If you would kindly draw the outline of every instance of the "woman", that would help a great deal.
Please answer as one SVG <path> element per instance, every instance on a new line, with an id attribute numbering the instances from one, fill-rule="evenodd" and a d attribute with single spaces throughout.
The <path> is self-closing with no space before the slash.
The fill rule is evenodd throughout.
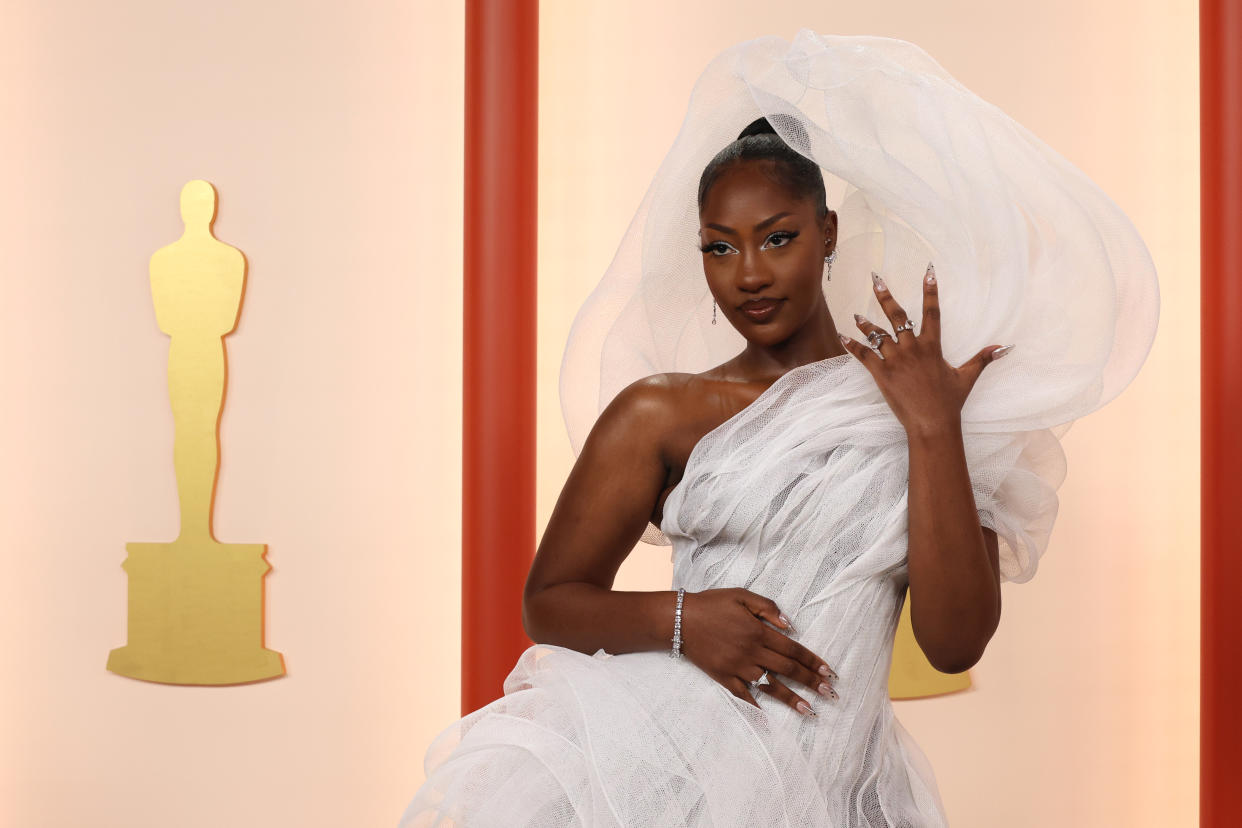
<path id="1" fill-rule="evenodd" d="M 505 681 L 505 696 L 443 730 L 426 755 L 427 778 L 402 823 L 483 826 L 934 826 L 947 824 L 929 765 L 892 714 L 886 687 L 893 635 L 908 591 L 915 637 L 935 668 L 957 673 L 977 663 L 1000 619 L 1000 581 L 1030 579 L 1052 526 L 1063 465 L 1055 430 L 1116 395 L 1139 367 L 1154 335 L 1156 294 L 1150 258 L 1123 214 L 1067 162 L 951 79 L 916 46 L 882 38 L 821 37 L 803 29 L 791 44 L 768 37 L 736 46 L 712 63 L 696 87 L 690 113 L 608 272 L 575 321 L 562 370 L 562 399 L 578 458 L 544 533 L 526 585 L 523 623 L 534 641 Z M 672 590 L 613 592 L 612 576 L 639 538 L 672 542 Z M 821 167 L 854 187 L 829 210 Z M 837 331 L 844 307 L 864 311 L 854 321 L 868 346 Z"/>

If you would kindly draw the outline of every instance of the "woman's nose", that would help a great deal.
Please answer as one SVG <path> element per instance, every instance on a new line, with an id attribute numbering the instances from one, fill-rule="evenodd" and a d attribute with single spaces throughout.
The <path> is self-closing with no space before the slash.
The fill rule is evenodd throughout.
<path id="1" fill-rule="evenodd" d="M 743 252 L 739 258 L 739 265 L 736 275 L 737 286 L 741 289 L 751 291 L 761 289 L 772 282 L 771 272 L 761 263 L 760 255 L 756 252 Z"/>

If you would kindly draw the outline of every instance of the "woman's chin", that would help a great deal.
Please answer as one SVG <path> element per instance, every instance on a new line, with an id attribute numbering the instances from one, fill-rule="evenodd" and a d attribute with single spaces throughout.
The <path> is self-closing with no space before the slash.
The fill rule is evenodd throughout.
<path id="1" fill-rule="evenodd" d="M 781 326 L 769 324 L 744 324 L 738 331 L 753 345 L 768 348 L 777 346 L 787 341 L 792 336 L 793 331 L 787 330 L 785 326 Z"/>

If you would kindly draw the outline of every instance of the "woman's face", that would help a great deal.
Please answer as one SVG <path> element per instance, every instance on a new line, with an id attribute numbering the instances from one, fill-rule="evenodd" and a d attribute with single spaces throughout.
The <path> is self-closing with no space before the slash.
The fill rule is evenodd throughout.
<path id="1" fill-rule="evenodd" d="M 733 164 L 715 180 L 700 210 L 700 243 L 706 280 L 721 312 L 746 339 L 761 345 L 775 345 L 791 337 L 817 312 L 827 312 L 822 290 L 824 259 L 835 243 L 836 215 L 831 212 L 821 221 L 812 199 L 795 197 L 764 171 L 775 163 L 761 159 Z"/>

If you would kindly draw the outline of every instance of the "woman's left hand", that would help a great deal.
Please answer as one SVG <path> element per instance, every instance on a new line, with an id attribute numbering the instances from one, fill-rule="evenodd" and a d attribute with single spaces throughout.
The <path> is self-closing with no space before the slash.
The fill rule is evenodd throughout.
<path id="1" fill-rule="evenodd" d="M 907 324 L 908 316 L 888 290 L 882 278 L 873 272 L 872 276 L 877 297 L 894 330 L 891 334 L 860 315 L 854 315 L 858 326 L 878 347 L 868 345 L 839 334 L 844 346 L 867 367 L 894 413 L 909 434 L 939 433 L 947 427 L 959 428 L 962 407 L 984 367 L 1007 353 L 1012 346 L 987 345 L 961 366 L 954 368 L 945 361 L 941 353 L 939 300 L 934 267 L 929 263 L 923 282 L 923 312 L 917 335 Z"/>

